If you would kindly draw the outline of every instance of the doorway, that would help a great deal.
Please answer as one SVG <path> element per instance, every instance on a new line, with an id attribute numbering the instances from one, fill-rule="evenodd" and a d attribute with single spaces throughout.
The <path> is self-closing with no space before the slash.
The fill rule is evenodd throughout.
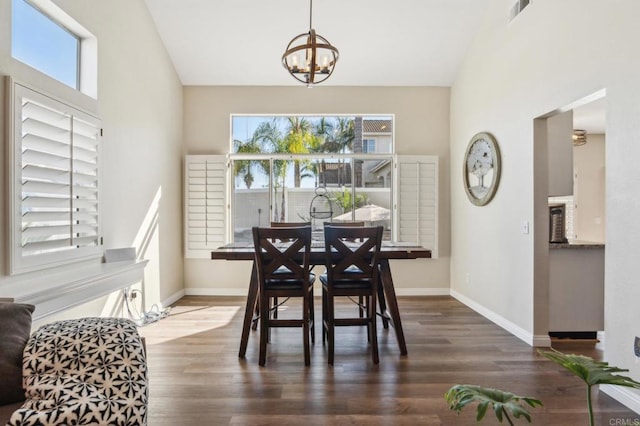
<path id="1" fill-rule="evenodd" d="M 534 328 L 534 343 L 539 346 L 550 344 L 549 331 L 575 332 L 576 336 L 589 334 L 581 333 L 583 323 L 588 325 L 589 331 L 602 332 L 604 328 L 604 232 L 605 221 L 604 208 L 605 166 L 604 151 L 606 120 L 605 89 L 534 119 Z M 599 262 L 593 260 L 594 251 L 579 245 L 584 240 L 600 244 L 600 269 L 595 269 L 589 278 L 595 276 L 589 293 L 592 298 L 594 316 L 577 322 L 564 321 L 586 311 L 583 301 L 585 294 L 583 277 L 574 277 L 568 272 L 584 270 L 583 265 L 592 265 Z M 549 243 L 549 201 L 567 203 L 570 211 L 567 221 L 570 225 L 567 234 L 569 244 L 558 245 Z M 585 130 L 586 143 L 574 142 L 573 129 Z M 572 308 L 578 309 L 575 314 L 557 316 Z M 558 175 L 563 183 L 558 191 Z M 575 281 L 576 289 L 566 284 Z M 559 197 L 550 199 L 550 194 Z M 558 161 L 563 155 L 566 160 Z"/>

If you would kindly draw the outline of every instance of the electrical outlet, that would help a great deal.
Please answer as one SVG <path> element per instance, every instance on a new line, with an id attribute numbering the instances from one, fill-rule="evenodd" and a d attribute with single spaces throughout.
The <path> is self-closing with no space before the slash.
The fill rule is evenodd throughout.
<path id="1" fill-rule="evenodd" d="M 636 336 L 634 342 L 634 352 L 636 357 L 640 357 L 640 337 Z"/>

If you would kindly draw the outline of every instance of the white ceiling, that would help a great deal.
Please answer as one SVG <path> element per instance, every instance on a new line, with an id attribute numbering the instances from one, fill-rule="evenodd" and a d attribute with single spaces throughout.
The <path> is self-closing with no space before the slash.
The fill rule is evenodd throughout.
<path id="1" fill-rule="evenodd" d="M 313 26 L 317 33 L 328 39 L 341 53 L 333 75 L 322 85 L 426 86 L 451 86 L 468 47 L 491 0 L 316 0 L 313 4 Z M 292 37 L 309 31 L 309 2 L 304 0 L 145 0 L 183 85 L 300 85 L 281 65 L 281 56 Z"/>
<path id="2" fill-rule="evenodd" d="M 463 59 L 485 13 L 492 0 L 316 0 L 313 5 L 313 28 L 340 50 L 340 57 L 333 74 L 323 85 L 354 86 L 452 86 Z M 309 3 L 305 0 L 145 0 L 183 85 L 300 85 L 281 65 L 281 57 L 290 39 L 309 30 Z M 604 100 L 574 108 L 574 128 L 586 129 L 590 133 L 604 133 L 605 123 Z"/>

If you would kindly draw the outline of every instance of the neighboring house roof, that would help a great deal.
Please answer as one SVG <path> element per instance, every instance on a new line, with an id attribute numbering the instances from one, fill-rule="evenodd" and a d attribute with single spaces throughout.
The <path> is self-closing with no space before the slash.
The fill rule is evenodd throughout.
<path id="1" fill-rule="evenodd" d="M 370 120 L 364 119 L 362 123 L 362 128 L 363 134 L 372 133 L 377 133 L 375 134 L 384 133 L 392 133 L 392 120 Z"/>
<path id="2" fill-rule="evenodd" d="M 388 160 L 382 160 L 371 168 L 370 171 L 372 173 L 377 173 L 383 169 L 384 168 L 390 165 L 390 161 Z"/>

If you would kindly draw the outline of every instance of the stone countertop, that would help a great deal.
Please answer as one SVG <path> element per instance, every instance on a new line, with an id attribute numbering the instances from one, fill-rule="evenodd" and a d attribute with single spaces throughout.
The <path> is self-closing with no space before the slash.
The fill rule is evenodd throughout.
<path id="1" fill-rule="evenodd" d="M 552 249 L 604 249 L 605 245 L 602 243 L 594 242 L 590 241 L 574 240 L 570 240 L 566 243 L 549 243 L 549 248 Z"/>

